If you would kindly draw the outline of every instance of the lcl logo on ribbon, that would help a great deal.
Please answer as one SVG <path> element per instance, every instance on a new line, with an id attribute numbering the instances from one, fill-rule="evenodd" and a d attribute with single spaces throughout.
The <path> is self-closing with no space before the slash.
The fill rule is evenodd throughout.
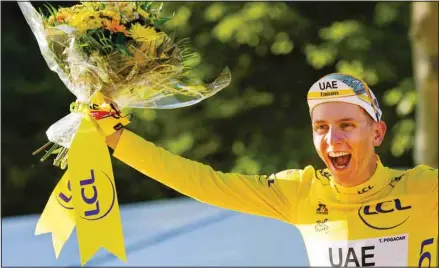
<path id="1" fill-rule="evenodd" d="M 110 177 L 102 171 L 99 178 L 101 181 L 99 182 L 95 176 L 94 170 L 91 170 L 91 174 L 90 178 L 80 180 L 81 192 L 81 201 L 88 205 L 89 209 L 84 211 L 84 216 L 81 215 L 82 218 L 88 220 L 98 220 L 103 218 L 110 213 L 114 205 L 115 201 L 115 188 L 113 183 Z M 98 203 L 104 201 L 99 199 L 99 193 L 101 197 L 105 194 L 106 196 L 111 195 L 110 199 L 106 198 L 106 204 Z M 93 193 L 90 197 L 86 195 L 86 191 L 91 191 L 88 189 L 91 189 Z M 108 208 L 102 211 L 101 207 Z M 102 179 L 106 178 L 107 180 Z"/>
<path id="2" fill-rule="evenodd" d="M 94 170 L 90 170 L 90 177 L 80 180 L 79 184 L 81 188 L 81 202 L 83 202 L 87 208 L 81 213 L 80 217 L 87 220 L 98 220 L 103 218 L 111 212 L 115 202 L 115 187 L 109 176 L 102 171 L 99 179 L 102 180 L 98 188 L 97 177 Z M 73 209 L 72 195 L 71 190 L 70 179 L 67 183 L 66 188 L 59 192 L 60 193 L 56 196 L 59 204 L 66 209 Z M 103 204 L 99 197 L 100 196 L 102 197 L 105 192 L 106 195 L 110 194 L 111 198 Z"/>
<path id="3" fill-rule="evenodd" d="M 71 190 L 70 180 L 67 180 L 66 189 L 64 189 L 57 194 L 56 197 L 56 198 L 58 202 L 63 208 L 71 210 L 73 209 L 72 195 Z"/>

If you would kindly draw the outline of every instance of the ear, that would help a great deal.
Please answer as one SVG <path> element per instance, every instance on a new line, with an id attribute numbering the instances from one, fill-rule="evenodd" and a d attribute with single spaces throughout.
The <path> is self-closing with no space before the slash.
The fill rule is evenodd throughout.
<path id="1" fill-rule="evenodd" d="M 386 133 L 387 127 L 386 123 L 384 121 L 374 122 L 375 127 L 374 132 L 374 146 L 380 146 L 383 140 Z"/>

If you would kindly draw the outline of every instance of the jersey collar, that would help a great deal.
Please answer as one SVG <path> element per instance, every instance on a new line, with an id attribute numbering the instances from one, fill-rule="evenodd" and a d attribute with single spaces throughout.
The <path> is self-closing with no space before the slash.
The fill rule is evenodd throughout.
<path id="1" fill-rule="evenodd" d="M 340 199 L 353 202 L 365 200 L 379 192 L 382 189 L 388 184 L 388 179 L 390 175 L 387 168 L 383 166 L 380 159 L 378 155 L 376 155 L 377 159 L 377 167 L 373 175 L 370 179 L 363 183 L 359 185 L 351 187 L 346 187 L 339 184 L 333 179 L 331 181 L 332 185 L 336 190 Z"/>

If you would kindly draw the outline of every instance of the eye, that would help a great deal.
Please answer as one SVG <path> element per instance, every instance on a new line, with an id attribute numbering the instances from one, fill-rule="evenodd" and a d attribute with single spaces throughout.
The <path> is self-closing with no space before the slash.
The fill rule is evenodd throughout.
<path id="1" fill-rule="evenodd" d="M 343 129 L 350 129 L 354 127 L 354 124 L 349 122 L 345 122 L 341 123 L 340 127 Z"/>
<path id="2" fill-rule="evenodd" d="M 321 125 L 316 125 L 314 128 L 315 131 L 318 132 L 322 132 L 328 129 L 328 126 L 323 124 L 319 124 Z"/>

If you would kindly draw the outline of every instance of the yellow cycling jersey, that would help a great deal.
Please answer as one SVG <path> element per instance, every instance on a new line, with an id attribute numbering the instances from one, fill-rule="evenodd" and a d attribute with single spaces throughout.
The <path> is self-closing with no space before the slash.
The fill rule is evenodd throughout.
<path id="1" fill-rule="evenodd" d="M 353 267 L 376 266 L 408 266 L 437 267 L 438 246 L 438 170 L 425 166 L 418 166 L 409 170 L 396 170 L 384 167 L 378 159 L 376 170 L 372 178 L 363 184 L 353 187 L 344 187 L 336 183 L 328 170 L 317 170 L 311 166 L 301 169 L 286 170 L 270 176 L 260 175 L 247 175 L 219 172 L 206 165 L 180 157 L 156 146 L 131 132 L 125 129 L 114 152 L 114 156 L 144 174 L 194 199 L 216 206 L 245 213 L 278 219 L 297 226 L 303 237 L 311 266 Z"/>

